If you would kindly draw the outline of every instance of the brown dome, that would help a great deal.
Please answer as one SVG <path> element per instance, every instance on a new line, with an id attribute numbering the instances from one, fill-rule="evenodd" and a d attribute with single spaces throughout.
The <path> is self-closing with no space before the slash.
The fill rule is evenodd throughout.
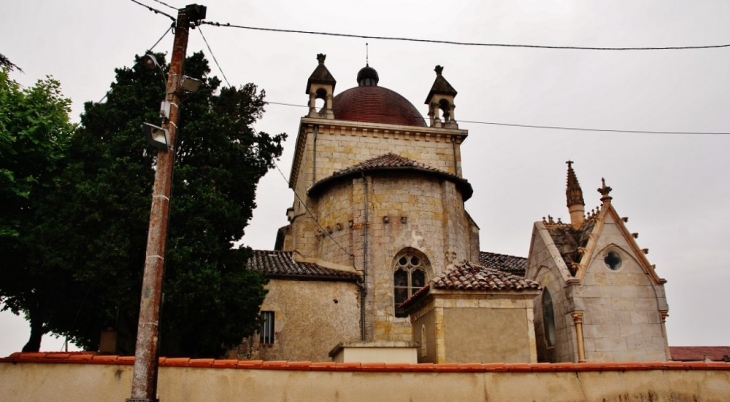
<path id="1" fill-rule="evenodd" d="M 426 123 L 416 108 L 406 99 L 397 93 L 386 88 L 373 85 L 369 86 L 360 86 L 349 89 L 335 96 L 333 100 L 333 110 L 335 119 L 364 122 L 425 127 Z"/>

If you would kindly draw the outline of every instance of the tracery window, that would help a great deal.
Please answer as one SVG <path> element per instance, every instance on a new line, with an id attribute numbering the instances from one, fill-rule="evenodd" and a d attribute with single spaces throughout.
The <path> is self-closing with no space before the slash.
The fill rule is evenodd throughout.
<path id="1" fill-rule="evenodd" d="M 397 306 L 399 305 L 425 285 L 426 279 L 426 269 L 428 262 L 424 258 L 409 252 L 396 257 L 394 267 L 394 297 L 395 313 L 396 317 L 407 317 L 407 313 Z"/>

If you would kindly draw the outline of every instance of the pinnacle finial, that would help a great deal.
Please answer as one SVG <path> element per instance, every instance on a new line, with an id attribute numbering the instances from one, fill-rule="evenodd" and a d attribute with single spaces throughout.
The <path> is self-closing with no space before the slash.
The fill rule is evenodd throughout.
<path id="1" fill-rule="evenodd" d="M 569 208 L 573 205 L 585 205 L 583 197 L 582 190 L 580 186 L 576 175 L 572 167 L 573 161 L 569 160 L 565 162 L 568 166 L 566 191 L 567 205 Z"/>
<path id="2" fill-rule="evenodd" d="M 317 54 L 317 59 L 319 63 L 320 64 L 324 64 L 325 58 L 326 60 L 326 55 L 321 53 Z"/>
<path id="3" fill-rule="evenodd" d="M 442 75 L 442 70 L 443 72 L 444 67 L 440 65 L 437 65 L 434 70 L 437 74 L 438 75 Z"/>
<path id="4" fill-rule="evenodd" d="M 612 187 L 606 186 L 606 183 L 604 178 L 601 179 L 602 185 L 602 187 L 597 190 L 602 196 L 601 201 L 609 201 L 613 198 L 608 194 L 612 191 Z"/>
<path id="5" fill-rule="evenodd" d="M 366 45 L 366 67 L 369 66 L 369 47 L 367 42 Z"/>

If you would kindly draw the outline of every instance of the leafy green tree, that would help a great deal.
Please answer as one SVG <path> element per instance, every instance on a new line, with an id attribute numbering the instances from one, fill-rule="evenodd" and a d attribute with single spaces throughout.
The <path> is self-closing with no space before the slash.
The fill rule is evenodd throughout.
<path id="1" fill-rule="evenodd" d="M 208 75 L 208 63 L 200 52 L 185 59 L 185 75 L 203 78 L 204 84 L 198 92 L 183 96 L 176 148 L 176 156 L 167 247 L 164 295 L 160 327 L 160 353 L 167 356 L 219 356 L 257 328 L 258 309 L 265 295 L 265 279 L 245 266 L 250 250 L 246 248 L 234 248 L 233 243 L 240 238 L 255 206 L 256 183 L 273 165 L 274 159 L 280 155 L 285 134 L 272 136 L 253 130 L 252 125 L 264 112 L 264 93 L 251 83 L 238 88 L 220 88 L 221 81 Z M 87 103 L 78 129 L 72 139 L 63 174 L 46 204 L 56 207 L 43 224 L 40 254 L 45 256 L 46 269 L 65 273 L 63 286 L 73 291 L 72 306 L 63 306 L 64 312 L 50 306 L 45 325 L 46 329 L 69 337 L 80 346 L 96 350 L 101 330 L 111 326 L 118 331 L 118 353 L 133 354 L 135 341 L 156 154 L 146 143 L 141 128 L 142 122 L 159 123 L 157 112 L 164 93 L 160 72 L 143 69 L 138 57 L 133 67 L 116 69 L 116 78 L 103 103 Z"/>
<path id="2" fill-rule="evenodd" d="M 62 162 L 67 154 L 73 127 L 69 120 L 70 101 L 61 94 L 59 82 L 50 78 L 38 81 L 34 86 L 25 88 L 9 78 L 7 68 L 1 68 L 0 73 L 0 206 L 0 252 L 3 268 L 0 277 L 0 299 L 3 310 L 10 310 L 16 314 L 25 313 L 31 321 L 32 330 L 30 340 L 23 350 L 38 350 L 43 333 L 47 331 L 44 304 L 55 303 L 52 299 L 60 297 L 59 289 L 53 285 L 59 273 L 47 269 L 39 252 L 38 240 L 44 211 L 53 210 L 51 206 L 44 204 L 48 194 L 54 191 L 56 182 L 61 172 Z"/>

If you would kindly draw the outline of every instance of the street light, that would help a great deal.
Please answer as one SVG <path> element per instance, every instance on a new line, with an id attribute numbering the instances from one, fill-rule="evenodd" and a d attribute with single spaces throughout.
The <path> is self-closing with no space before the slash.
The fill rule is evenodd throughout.
<path id="1" fill-rule="evenodd" d="M 167 129 L 144 122 L 142 128 L 144 133 L 149 145 L 150 145 L 162 151 L 169 151 L 169 132 Z"/>

